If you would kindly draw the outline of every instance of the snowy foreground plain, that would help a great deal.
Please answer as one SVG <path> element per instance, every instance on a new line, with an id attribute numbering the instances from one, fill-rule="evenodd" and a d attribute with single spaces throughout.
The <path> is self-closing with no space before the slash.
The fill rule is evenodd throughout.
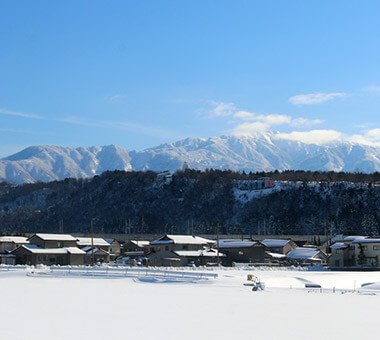
<path id="1" fill-rule="evenodd" d="M 36 275 L 28 276 L 26 271 L 0 271 L 1 302 L 0 317 L 0 339 L 31 340 L 50 340 L 161 339 L 282 339 L 311 339 L 379 339 L 380 284 L 371 284 L 364 290 L 359 288 L 362 284 L 380 282 L 380 272 L 319 272 L 268 270 L 217 270 L 219 276 L 215 279 L 204 280 L 197 282 L 156 282 L 131 278 L 64 277 Z M 248 286 L 243 286 L 248 272 L 260 277 L 266 284 L 265 291 L 253 292 Z M 324 290 L 305 289 L 305 280 L 320 284 Z"/>

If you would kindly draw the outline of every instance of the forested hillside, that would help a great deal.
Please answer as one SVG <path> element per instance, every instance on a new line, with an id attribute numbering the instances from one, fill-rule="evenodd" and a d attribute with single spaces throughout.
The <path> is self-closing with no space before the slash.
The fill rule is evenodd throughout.
<path id="1" fill-rule="evenodd" d="M 297 171 L 246 174 L 228 171 L 205 171 L 185 170 L 166 177 L 153 172 L 126 172 L 122 171 L 106 172 L 91 179 L 69 179 L 47 183 L 39 183 L 16 186 L 0 182 L 0 225 L 2 233 L 43 232 L 89 232 L 91 219 L 96 232 L 124 233 L 126 230 L 135 233 L 215 233 L 218 225 L 221 233 L 299 234 L 356 233 L 375 235 L 380 233 L 380 189 L 376 184 L 380 179 L 380 173 L 371 174 Z M 269 176 L 277 181 L 275 188 L 258 191 L 240 189 L 240 182 L 254 180 L 263 176 Z"/>

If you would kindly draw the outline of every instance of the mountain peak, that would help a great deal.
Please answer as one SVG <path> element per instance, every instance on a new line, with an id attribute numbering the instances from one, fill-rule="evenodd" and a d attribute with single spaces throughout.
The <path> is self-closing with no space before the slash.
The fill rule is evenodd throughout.
<path id="1" fill-rule="evenodd" d="M 181 168 L 185 162 L 192 168 L 203 170 L 208 168 L 221 169 L 228 169 L 238 171 L 262 171 L 283 170 L 356 171 L 369 172 L 380 171 L 380 148 L 347 142 L 336 142 L 323 145 L 313 144 L 308 144 L 278 137 L 278 133 L 269 131 L 252 136 L 240 136 L 224 135 L 219 137 L 201 138 L 188 138 L 171 143 L 164 144 L 140 151 L 128 151 L 121 147 L 113 144 L 103 146 L 83 147 L 73 148 L 50 145 L 31 146 L 15 154 L 0 160 L 0 177 L 8 181 L 18 183 L 58 180 L 69 177 L 80 178 L 93 176 L 107 170 L 151 170 L 158 171 L 169 170 L 174 171 Z"/>

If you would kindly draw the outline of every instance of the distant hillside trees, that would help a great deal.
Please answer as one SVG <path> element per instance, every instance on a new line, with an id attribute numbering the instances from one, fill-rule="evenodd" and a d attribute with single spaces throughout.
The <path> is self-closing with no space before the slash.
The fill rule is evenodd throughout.
<path id="1" fill-rule="evenodd" d="M 246 173 L 212 170 L 200 171 L 188 169 L 174 173 L 166 179 L 154 172 L 128 172 L 120 171 L 106 172 L 91 179 L 69 179 L 47 183 L 24 184 L 16 187 L 6 183 L 0 183 L 0 222 L 1 232 L 59 232 L 59 225 L 63 222 L 64 232 L 89 232 L 90 221 L 93 220 L 95 232 L 122 233 L 129 231 L 136 233 L 215 233 L 217 228 L 221 233 L 284 234 L 333 234 L 346 232 L 366 234 L 371 236 L 380 234 L 380 189 L 377 184 L 380 179 L 379 173 L 369 174 L 294 171 L 263 173 Z M 290 182 L 290 184 L 266 194 L 255 196 L 252 200 L 244 201 L 237 199 L 235 192 L 235 180 L 254 180 L 261 177 L 271 177 L 278 181 Z"/>

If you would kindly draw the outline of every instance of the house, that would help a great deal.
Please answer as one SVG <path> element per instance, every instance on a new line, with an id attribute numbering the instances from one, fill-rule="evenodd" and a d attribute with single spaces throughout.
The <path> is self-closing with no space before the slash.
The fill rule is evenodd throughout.
<path id="1" fill-rule="evenodd" d="M 16 256 L 12 254 L 7 253 L 5 254 L 0 254 L 0 264 L 5 265 L 16 265 Z"/>
<path id="2" fill-rule="evenodd" d="M 223 264 L 228 265 L 232 265 L 234 262 L 239 263 L 262 263 L 265 261 L 266 253 L 266 249 L 264 245 L 260 242 L 246 239 L 245 240 L 233 239 L 223 239 L 216 242 L 214 246 L 227 256 L 223 260 Z"/>
<path id="3" fill-rule="evenodd" d="M 104 250 L 109 253 L 110 251 L 111 245 L 105 239 L 101 238 L 81 237 L 77 237 L 76 242 L 77 240 L 77 246 L 81 249 L 88 247 L 95 247 Z"/>
<path id="4" fill-rule="evenodd" d="M 29 242 L 26 237 L 16 236 L 3 236 L 1 237 L 0 238 L 0 253 L 7 253 L 13 250 L 19 246 L 21 245 L 28 244 Z"/>
<path id="5" fill-rule="evenodd" d="M 291 250 L 291 251 L 286 254 L 286 258 L 290 263 L 297 264 L 309 264 L 318 263 L 325 264 L 327 260 L 327 255 L 318 248 L 314 247 L 298 247 Z"/>
<path id="6" fill-rule="evenodd" d="M 363 263 L 363 257 L 361 260 L 361 265 L 359 265 L 359 260 L 360 248 L 358 245 L 364 240 L 369 239 L 368 236 L 348 236 L 344 237 L 343 235 L 338 238 L 335 238 L 336 242 L 330 246 L 331 253 L 329 259 L 329 264 L 330 268 L 335 269 L 354 269 L 360 266 L 365 266 L 365 260 Z M 361 249 L 365 250 L 365 247 Z"/>
<path id="7" fill-rule="evenodd" d="M 130 240 L 124 244 L 124 252 L 135 252 L 139 251 L 143 252 L 149 247 L 150 243 L 149 241 L 145 240 Z"/>
<path id="8" fill-rule="evenodd" d="M 339 269 L 337 268 L 351 267 L 355 265 L 355 248 L 354 246 L 344 242 L 337 242 L 330 246 L 331 252 L 329 259 L 329 264 L 330 268 Z"/>
<path id="9" fill-rule="evenodd" d="M 131 259 L 136 259 L 144 257 L 147 253 L 148 253 L 149 249 L 150 242 L 145 240 L 130 240 L 124 244 L 124 256 Z"/>
<path id="10" fill-rule="evenodd" d="M 216 249 L 206 248 L 207 249 L 195 250 L 176 250 L 172 251 L 173 255 L 172 259 L 168 260 L 168 266 L 186 266 L 191 264 L 195 266 L 206 266 L 211 264 L 213 265 L 217 265 L 221 259 L 225 257 L 226 255 L 222 253 L 217 251 Z M 175 263 L 170 263 L 172 261 Z"/>
<path id="11" fill-rule="evenodd" d="M 151 241 L 149 245 L 149 249 L 147 253 L 148 261 L 149 265 L 162 266 L 182 266 L 187 264 L 185 263 L 190 263 L 189 257 L 185 257 L 187 260 L 180 260 L 178 253 L 173 253 L 176 251 L 193 251 L 206 250 L 211 248 L 215 241 L 196 236 L 184 235 L 165 235 L 157 240 Z"/>
<path id="12" fill-rule="evenodd" d="M 88 246 L 81 249 L 81 250 L 85 252 L 85 254 L 84 261 L 86 265 L 91 265 L 95 263 L 109 263 L 110 261 L 110 253 L 102 248 Z"/>
<path id="13" fill-rule="evenodd" d="M 380 238 L 357 238 L 352 241 L 352 244 L 355 248 L 355 263 L 357 267 L 368 268 L 380 268 Z"/>
<path id="14" fill-rule="evenodd" d="M 289 239 L 265 239 L 260 242 L 265 245 L 265 246 L 270 253 L 285 254 L 286 254 L 297 247 L 297 244 L 293 241 Z"/>
<path id="15" fill-rule="evenodd" d="M 26 244 L 17 248 L 10 253 L 16 257 L 16 264 L 31 265 L 43 264 L 46 265 L 83 265 L 84 263 L 85 252 L 77 247 L 47 248 L 43 248 L 35 244 Z"/>
<path id="16" fill-rule="evenodd" d="M 115 239 L 105 239 L 106 242 L 110 244 L 110 256 L 111 260 L 114 260 L 121 255 L 121 245 L 119 241 Z"/>
<path id="17" fill-rule="evenodd" d="M 33 244 L 38 246 L 42 248 L 56 248 L 73 247 L 77 247 L 77 239 L 71 235 L 65 234 L 53 234 L 37 233 L 29 238 L 28 240 L 30 244 Z"/>

